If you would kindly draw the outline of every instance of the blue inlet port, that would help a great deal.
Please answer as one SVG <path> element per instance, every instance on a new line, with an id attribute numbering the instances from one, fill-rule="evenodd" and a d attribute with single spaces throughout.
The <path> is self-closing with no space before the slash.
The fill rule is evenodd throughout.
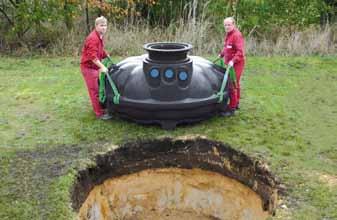
<path id="1" fill-rule="evenodd" d="M 165 77 L 169 79 L 173 78 L 174 74 L 174 71 L 171 69 L 167 69 L 164 74 L 165 74 Z"/>
<path id="2" fill-rule="evenodd" d="M 155 68 L 154 68 L 150 70 L 150 76 L 153 78 L 158 78 L 159 76 L 159 70 Z"/>

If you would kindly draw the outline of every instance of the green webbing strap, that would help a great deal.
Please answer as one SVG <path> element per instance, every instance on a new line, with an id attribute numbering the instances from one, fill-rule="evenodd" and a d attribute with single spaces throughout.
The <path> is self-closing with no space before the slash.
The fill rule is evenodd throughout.
<path id="1" fill-rule="evenodd" d="M 236 74 L 234 68 L 230 68 L 229 75 L 231 82 L 232 83 L 235 85 L 236 88 Z M 227 67 L 224 63 L 223 59 L 221 59 L 220 63 L 221 67 L 225 68 Z"/>
<path id="2" fill-rule="evenodd" d="M 225 67 L 225 65 L 223 59 L 220 60 L 220 65 L 221 67 Z"/>
<path id="3" fill-rule="evenodd" d="M 99 99 L 100 103 L 105 103 L 106 99 L 105 90 L 105 73 L 101 72 L 99 75 Z M 112 62 L 111 59 L 106 58 L 102 60 L 102 64 L 107 67 L 107 66 L 111 65 Z"/>
<path id="4" fill-rule="evenodd" d="M 108 79 L 109 82 L 114 94 L 113 101 L 114 104 L 119 104 L 120 102 L 120 95 L 116 86 L 108 73 L 106 75 Z"/>
<path id="5" fill-rule="evenodd" d="M 218 103 L 219 103 L 223 102 L 224 94 L 225 87 L 227 82 L 229 71 L 232 68 L 228 67 L 226 70 L 226 71 L 223 78 L 222 84 L 220 90 L 216 95 L 218 98 Z"/>
<path id="6" fill-rule="evenodd" d="M 108 79 L 108 81 L 112 89 L 114 94 L 113 101 L 114 104 L 119 104 L 120 102 L 120 94 L 115 84 L 108 73 L 106 74 L 102 72 L 100 74 L 100 79 L 99 98 L 100 102 L 104 103 L 106 99 L 105 90 L 105 75 Z M 113 64 L 112 58 L 108 57 L 102 61 L 102 64 L 107 67 L 108 66 L 112 64 Z"/>
<path id="7" fill-rule="evenodd" d="M 226 84 L 228 79 L 228 75 L 231 82 L 232 83 L 236 86 L 236 76 L 234 68 L 230 67 L 232 66 L 227 66 L 226 71 L 224 75 L 224 76 L 220 90 L 216 95 L 217 95 L 219 99 L 218 102 L 219 103 L 223 102 L 224 92 Z M 225 68 L 225 65 L 222 58 L 220 61 L 220 63 L 221 67 Z"/>
<path id="8" fill-rule="evenodd" d="M 100 73 L 99 78 L 99 99 L 100 103 L 105 103 L 106 98 L 105 93 L 105 75 L 104 73 Z"/>

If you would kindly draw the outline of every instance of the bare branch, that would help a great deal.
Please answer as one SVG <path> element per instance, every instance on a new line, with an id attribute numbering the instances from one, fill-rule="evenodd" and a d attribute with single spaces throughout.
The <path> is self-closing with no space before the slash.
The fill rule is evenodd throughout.
<path id="1" fill-rule="evenodd" d="M 5 17 L 12 27 L 13 25 L 14 27 L 14 23 L 6 13 L 3 8 L 0 8 L 0 11 Z"/>
<path id="2" fill-rule="evenodd" d="M 14 0 L 9 0 L 14 7 L 17 8 L 18 6 L 16 5 L 18 4 L 13 1 Z"/>
<path id="3" fill-rule="evenodd" d="M 29 26 L 22 32 L 22 36 L 32 27 L 30 26 Z"/>

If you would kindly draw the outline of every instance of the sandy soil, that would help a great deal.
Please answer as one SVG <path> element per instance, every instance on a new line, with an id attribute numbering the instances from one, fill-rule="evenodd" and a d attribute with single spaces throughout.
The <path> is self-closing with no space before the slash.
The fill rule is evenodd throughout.
<path id="1" fill-rule="evenodd" d="M 234 180 L 216 173 L 197 169 L 188 170 L 184 169 L 171 168 L 165 169 L 145 170 L 138 173 L 123 176 L 119 178 L 111 179 L 106 180 L 103 184 L 96 186 L 91 192 L 79 211 L 78 219 L 83 220 L 131 219 L 218 219 L 242 220 L 265 219 L 268 217 L 268 213 L 262 210 L 262 202 L 259 196 L 249 188 L 242 184 Z"/>

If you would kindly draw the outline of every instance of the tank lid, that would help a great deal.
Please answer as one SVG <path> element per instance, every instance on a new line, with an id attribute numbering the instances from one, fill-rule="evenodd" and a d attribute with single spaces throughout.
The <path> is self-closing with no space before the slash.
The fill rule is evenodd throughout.
<path id="1" fill-rule="evenodd" d="M 149 54 L 148 59 L 153 62 L 175 62 L 179 63 L 188 60 L 187 53 L 192 49 L 192 45 L 187 43 L 183 43 L 163 42 L 156 42 L 154 43 L 149 43 L 144 45 L 143 47 L 148 53 Z"/>

